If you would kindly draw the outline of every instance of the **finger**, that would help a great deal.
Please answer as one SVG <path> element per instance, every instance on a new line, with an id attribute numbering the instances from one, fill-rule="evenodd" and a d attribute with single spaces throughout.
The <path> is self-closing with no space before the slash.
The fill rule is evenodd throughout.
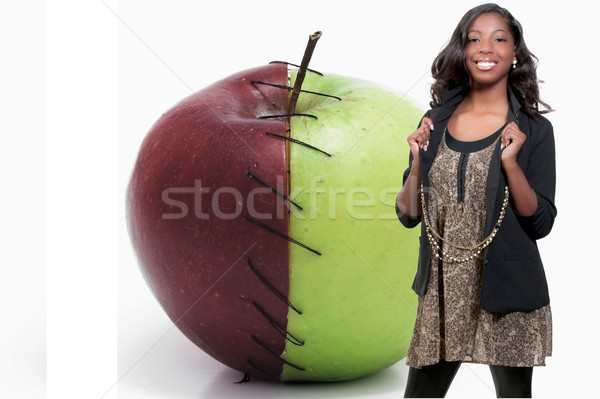
<path id="1" fill-rule="evenodd" d="M 419 144 L 419 148 L 424 148 L 426 140 L 427 134 L 425 130 L 425 128 L 423 128 L 423 130 L 419 133 L 418 140 Z"/>
<path id="2" fill-rule="evenodd" d="M 513 132 L 514 137 L 520 138 L 524 141 L 526 136 L 525 135 L 520 129 L 518 125 L 514 122 L 512 122 L 508 125 L 507 125 L 505 130 L 510 131 L 512 134 Z"/>
<path id="3" fill-rule="evenodd" d="M 507 140 L 503 140 L 501 146 L 501 150 L 505 149 L 506 148 L 511 144 L 511 140 L 509 139 L 505 139 Z"/>
<path id="4" fill-rule="evenodd" d="M 430 129 L 426 126 L 421 126 L 410 136 L 408 137 L 411 137 L 419 141 L 423 141 L 423 138 L 426 138 L 428 134 L 428 129 Z"/>
<path id="5" fill-rule="evenodd" d="M 511 142 L 524 143 L 526 140 L 526 136 L 516 125 L 512 125 L 507 129 L 506 130 L 505 137 L 507 137 Z"/>
<path id="6" fill-rule="evenodd" d="M 419 129 L 409 136 L 407 140 L 409 145 L 411 145 L 415 144 L 420 148 L 422 147 L 423 139 L 423 134 L 420 129 Z"/>
<path id="7" fill-rule="evenodd" d="M 501 149 L 503 149 L 507 147 L 510 143 L 511 137 L 511 127 L 509 123 L 508 125 L 506 125 L 501 134 Z"/>
<path id="8" fill-rule="evenodd" d="M 422 121 L 421 127 L 426 126 L 428 126 L 430 130 L 434 130 L 433 120 L 427 117 L 424 117 Z"/>
<path id="9" fill-rule="evenodd" d="M 423 148 L 424 151 L 427 151 L 427 147 L 429 143 L 430 133 L 429 129 L 428 128 L 424 128 L 424 129 L 420 136 L 420 148 Z"/>
<path id="10" fill-rule="evenodd" d="M 427 125 L 422 127 L 422 132 L 420 137 L 421 147 L 422 148 L 426 151 L 427 151 L 427 147 L 429 143 L 430 137 L 430 129 Z"/>
<path id="11" fill-rule="evenodd" d="M 501 149 L 505 148 L 509 142 L 509 139 L 504 135 L 502 135 L 501 138 Z"/>

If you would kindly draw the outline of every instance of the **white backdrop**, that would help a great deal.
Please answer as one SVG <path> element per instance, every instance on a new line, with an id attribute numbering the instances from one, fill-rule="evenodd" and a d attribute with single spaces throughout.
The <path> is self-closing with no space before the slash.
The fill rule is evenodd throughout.
<path id="1" fill-rule="evenodd" d="M 47 236 L 34 242 L 47 253 L 47 277 L 35 280 L 38 293 L 47 291 L 47 313 L 31 309 L 31 314 L 47 321 L 48 397 L 192 398 L 277 397 L 402 397 L 407 371 L 404 361 L 370 377 L 348 383 L 279 385 L 254 382 L 242 385 L 231 384 L 242 376 L 197 349 L 172 325 L 144 283 L 131 248 L 124 220 L 125 188 L 142 138 L 160 115 L 183 97 L 235 72 L 277 59 L 300 63 L 309 33 L 323 31 L 310 63 L 313 69 L 374 81 L 405 94 L 424 110 L 428 106 L 429 66 L 464 13 L 480 1 L 401 1 L 219 1 L 92 0 L 47 2 L 47 163 Z M 593 120 L 592 104 L 598 92 L 596 26 L 587 2 L 574 0 L 567 4 L 543 1 L 500 1 L 523 25 L 528 46 L 540 60 L 538 76 L 545 81 L 540 95 L 558 111 L 547 115 L 554 125 L 557 149 L 557 218 L 552 234 L 539 242 L 550 287 L 554 324 L 554 355 L 547 359 L 547 366 L 534 368 L 534 396 L 543 397 L 590 395 L 596 378 L 594 362 L 600 353 L 596 344 L 595 302 L 599 262 L 595 255 L 598 220 L 592 183 L 598 172 L 594 154 L 600 144 Z M 464 364 L 459 371 L 447 397 L 495 397 L 488 366 Z M 17 358 L 26 338 L 16 330 L 2 339 Z M 7 151 L 3 164 L 4 174 L 22 154 Z M 2 295 L 23 296 L 22 290 L 13 284 Z M 43 346 L 27 359 L 38 363 L 43 357 Z M 22 119 L 2 119 L 10 128 L 24 123 Z M 26 144 L 20 136 L 6 147 L 21 148 Z M 9 249 L 10 264 L 21 260 L 20 254 Z M 44 368 L 31 370 L 31 378 L 40 378 Z M 31 278 L 29 273 L 16 271 L 15 279 Z M 14 366 L 10 357 L 1 363 L 8 371 Z M 26 79 L 25 88 L 34 89 Z M 45 107 L 37 107 L 41 117 Z"/>

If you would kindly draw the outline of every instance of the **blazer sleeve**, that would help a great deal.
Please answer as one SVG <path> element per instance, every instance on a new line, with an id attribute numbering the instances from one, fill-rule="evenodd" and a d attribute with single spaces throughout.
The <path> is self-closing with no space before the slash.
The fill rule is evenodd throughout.
<path id="1" fill-rule="evenodd" d="M 421 221 L 422 215 L 420 214 L 415 217 L 412 217 L 405 214 L 398 208 L 397 197 L 395 203 L 396 214 L 400 221 L 405 227 L 409 228 L 413 228 L 418 225 Z M 404 171 L 402 185 L 404 185 L 410 173 L 412 165 L 413 159 L 412 151 L 411 153 L 409 149 L 409 164 L 406 170 Z M 422 117 L 417 126 L 417 128 L 419 127 L 423 118 Z"/>
<path id="2" fill-rule="evenodd" d="M 554 201 L 555 197 L 556 177 L 555 154 L 555 144 L 552 124 L 547 119 L 542 117 L 540 120 L 532 122 L 531 135 L 532 142 L 529 157 L 529 161 L 525 173 L 529 183 L 536 193 L 537 201 L 537 207 L 533 214 L 529 216 L 524 216 L 516 213 L 518 220 L 528 235 L 534 239 L 539 239 L 544 237 L 549 234 L 552 228 L 557 211 Z"/>

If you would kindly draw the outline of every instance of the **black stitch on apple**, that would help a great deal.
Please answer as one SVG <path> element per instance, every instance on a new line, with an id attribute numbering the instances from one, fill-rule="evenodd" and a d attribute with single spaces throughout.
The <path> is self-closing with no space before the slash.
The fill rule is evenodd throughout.
<path id="1" fill-rule="evenodd" d="M 309 114 L 295 113 L 291 113 L 287 114 L 280 114 L 270 115 L 260 116 L 257 118 L 262 119 L 277 118 L 281 117 L 300 116 L 304 116 L 311 117 L 315 119 L 318 119 L 317 116 Z"/>
<path id="2" fill-rule="evenodd" d="M 264 349 L 271 354 L 284 363 L 296 369 L 301 371 L 305 371 L 306 369 L 304 368 L 294 364 L 280 357 L 275 351 L 270 348 L 264 343 L 258 339 L 255 335 L 251 335 L 251 338 Z"/>
<path id="3" fill-rule="evenodd" d="M 294 66 L 300 68 L 300 65 L 299 65 L 284 61 L 272 61 L 268 64 L 281 63 Z M 308 68 L 306 70 L 317 74 L 321 76 L 323 76 L 323 74 L 322 73 L 312 69 Z"/>
<path id="4" fill-rule="evenodd" d="M 239 384 L 241 384 L 250 382 L 250 375 L 246 373 L 244 373 L 243 379 L 234 383 Z"/>
<path id="5" fill-rule="evenodd" d="M 318 151 L 330 157 L 332 155 L 318 148 L 308 144 L 304 142 L 290 137 L 279 135 L 273 133 L 267 132 L 264 134 L 274 137 L 289 141 L 295 143 L 303 145 L 307 147 Z"/>
<path id="6" fill-rule="evenodd" d="M 270 227 L 251 218 L 245 215 L 245 219 L 250 222 L 260 226 L 273 233 L 288 240 L 289 241 L 302 247 L 318 255 L 322 255 L 319 251 L 315 250 L 300 242 L 286 235 L 275 230 Z"/>
<path id="7" fill-rule="evenodd" d="M 265 278 L 256 268 L 252 263 L 250 258 L 248 258 L 248 265 L 251 270 L 263 284 L 264 284 L 280 299 L 289 307 L 301 316 L 302 312 L 289 302 L 285 295 L 284 295 Z"/>
<path id="8" fill-rule="evenodd" d="M 297 346 L 302 346 L 306 343 L 293 335 L 284 328 L 278 323 L 255 301 L 251 301 L 254 306 L 267 320 L 272 327 L 288 341 L 293 344 Z"/>
<path id="9" fill-rule="evenodd" d="M 265 82 L 254 80 L 251 81 L 252 84 L 262 84 L 272 86 L 277 88 L 281 88 L 286 89 L 290 91 L 293 90 L 293 87 Z M 340 97 L 323 93 L 305 90 L 300 90 L 300 92 L 308 93 L 322 96 L 336 99 L 340 101 L 343 101 Z"/>
<path id="10" fill-rule="evenodd" d="M 251 172 L 249 170 L 247 173 L 248 177 L 249 177 L 255 180 L 261 184 L 269 188 L 275 193 L 281 196 L 285 200 L 290 202 L 294 205 L 301 210 L 303 210 L 303 208 L 297 204 L 288 197 L 282 193 L 281 193 L 271 186 L 266 183 Z"/>
<path id="11" fill-rule="evenodd" d="M 250 359 L 247 359 L 248 364 L 255 369 L 260 372 L 272 379 L 278 382 L 280 382 L 281 381 L 270 373 L 254 364 Z"/>

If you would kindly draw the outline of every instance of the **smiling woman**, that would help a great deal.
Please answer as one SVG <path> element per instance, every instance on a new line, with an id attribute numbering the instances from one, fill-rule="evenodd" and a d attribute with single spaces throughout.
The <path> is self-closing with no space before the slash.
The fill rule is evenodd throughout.
<path id="1" fill-rule="evenodd" d="M 466 49 L 466 55 L 465 66 L 474 84 L 479 85 L 494 84 L 497 80 L 507 81 L 509 69 L 512 63 L 517 63 L 513 36 L 507 30 L 506 25 L 502 17 L 496 13 L 487 13 L 476 19 L 468 33 L 468 45 Z"/>
<path id="2" fill-rule="evenodd" d="M 441 95 L 445 92 L 460 85 L 464 85 L 470 83 L 470 72 L 466 64 L 468 51 L 472 40 L 477 43 L 481 40 L 481 32 L 475 32 L 477 29 L 473 25 L 478 17 L 501 17 L 505 23 L 510 14 L 510 26 L 506 23 L 502 26 L 498 26 L 499 31 L 489 33 L 502 33 L 502 38 L 512 42 L 514 47 L 514 56 L 511 60 L 510 80 L 510 84 L 516 89 L 515 93 L 520 103 L 527 112 L 533 115 L 539 115 L 550 111 L 551 107 L 539 98 L 539 90 L 536 69 L 538 60 L 530 51 L 522 37 L 523 31 L 521 24 L 507 10 L 492 4 L 486 4 L 470 10 L 461 20 L 452 35 L 451 39 L 438 55 L 434 61 L 431 69 L 432 75 L 435 80 L 431 87 L 432 100 L 430 104 L 431 108 L 441 107 Z M 492 52 L 497 58 L 496 47 L 492 49 L 482 49 Z M 547 109 L 543 111 L 538 110 L 538 104 Z M 482 24 L 489 20 L 487 19 L 478 21 Z"/>
<path id="3" fill-rule="evenodd" d="M 525 45 L 521 26 L 507 10 L 494 4 L 485 4 L 471 10 L 463 17 L 448 44 L 433 62 L 432 109 L 423 117 L 419 128 L 407 138 L 411 149 L 409 165 L 404 174 L 403 188 L 397 199 L 397 214 L 404 227 L 414 227 L 422 221 L 418 269 L 412 288 L 419 295 L 417 316 L 406 362 L 410 367 L 405 397 L 443 397 L 462 362 L 489 364 L 498 397 L 531 397 L 532 366 L 545 366 L 545 358 L 552 354 L 552 320 L 546 279 L 536 241 L 550 233 L 556 213 L 554 202 L 555 180 L 554 142 L 552 124 L 540 115 L 550 109 L 539 98 L 534 58 Z M 546 111 L 538 110 L 540 104 L 546 106 Z"/>

